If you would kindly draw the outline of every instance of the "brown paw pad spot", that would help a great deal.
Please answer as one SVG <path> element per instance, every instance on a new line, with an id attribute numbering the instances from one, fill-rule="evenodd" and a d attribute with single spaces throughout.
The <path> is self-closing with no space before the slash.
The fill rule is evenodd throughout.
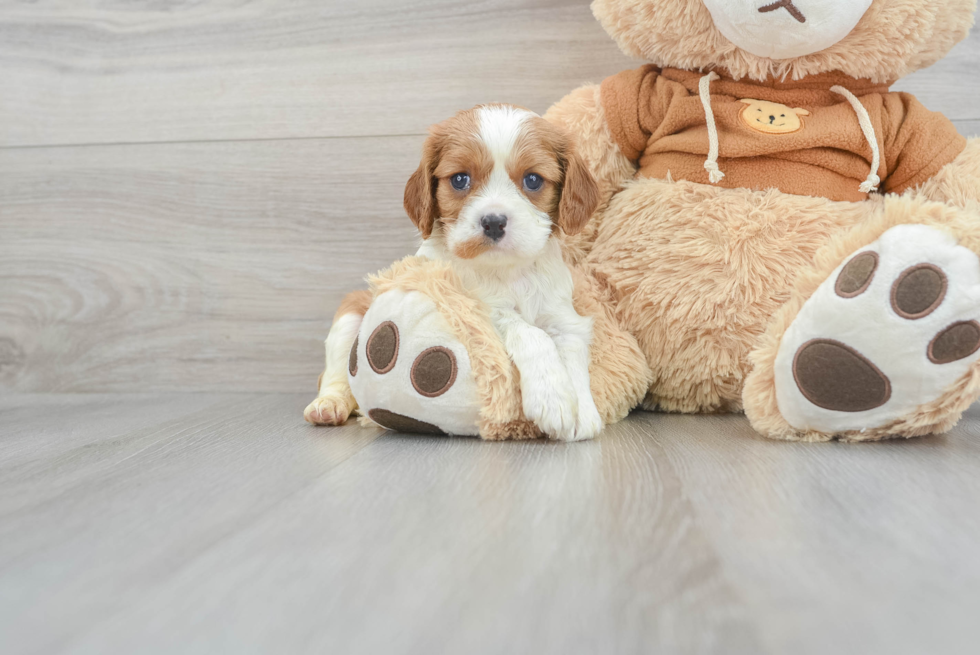
<path id="1" fill-rule="evenodd" d="M 394 366 L 397 360 L 399 345 L 399 333 L 396 325 L 390 321 L 385 321 L 374 330 L 368 339 L 366 346 L 366 356 L 371 367 L 376 373 L 381 374 L 389 372 Z"/>
<path id="2" fill-rule="evenodd" d="M 943 364 L 957 361 L 975 353 L 980 347 L 980 324 L 975 320 L 954 323 L 943 330 L 930 342 L 927 353 L 931 362 L 938 364 Z"/>
<path id="3" fill-rule="evenodd" d="M 359 341 L 359 337 L 356 337 L 351 349 L 349 356 L 349 372 L 351 376 L 356 376 L 358 368 L 358 363 L 357 350 Z"/>
<path id="4" fill-rule="evenodd" d="M 931 264 L 918 264 L 905 270 L 898 278 L 892 288 L 891 299 L 892 307 L 896 313 L 904 318 L 912 320 L 922 318 L 930 314 L 940 305 L 944 298 L 947 290 L 947 278 L 941 269 Z"/>
<path id="5" fill-rule="evenodd" d="M 835 284 L 835 290 L 838 296 L 845 298 L 853 298 L 864 292 L 870 284 L 878 266 L 879 258 L 877 252 L 867 251 L 854 256 L 842 269 Z"/>
<path id="6" fill-rule="evenodd" d="M 416 419 L 383 409 L 373 409 L 368 412 L 368 416 L 375 422 L 387 429 L 405 433 L 424 434 L 445 435 L 446 433 L 436 426 Z"/>
<path id="7" fill-rule="evenodd" d="M 802 394 L 813 404 L 824 409 L 846 412 L 866 411 L 881 406 L 889 400 L 891 393 L 890 381 L 875 365 L 855 350 L 842 343 L 827 339 L 816 339 L 806 343 L 798 350 L 794 359 L 793 370 L 795 381 Z"/>
<path id="8" fill-rule="evenodd" d="M 432 398 L 442 395 L 452 386 L 456 379 L 457 373 L 457 365 L 455 356 L 450 350 L 444 347 L 438 346 L 424 350 L 415 360 L 411 370 L 411 380 L 414 388 L 421 395 Z"/>

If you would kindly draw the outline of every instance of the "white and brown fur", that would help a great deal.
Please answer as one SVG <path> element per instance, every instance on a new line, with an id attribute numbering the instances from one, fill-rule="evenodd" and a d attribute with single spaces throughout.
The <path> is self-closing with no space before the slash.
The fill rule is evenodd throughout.
<path id="1" fill-rule="evenodd" d="M 490 307 L 492 321 L 520 374 L 524 414 L 549 436 L 564 440 L 593 438 L 603 426 L 590 391 L 589 362 L 592 320 L 578 315 L 572 305 L 573 281 L 561 253 L 560 238 L 581 231 L 598 204 L 598 188 L 567 135 L 530 111 L 507 105 L 486 105 L 465 111 L 433 127 L 423 149 L 422 161 L 405 188 L 405 209 L 425 239 L 417 255 L 451 261 L 466 286 Z M 343 300 L 326 341 L 326 369 L 321 377 L 318 397 L 304 412 L 308 421 L 319 424 L 342 424 L 356 407 L 345 376 L 347 356 L 370 300 L 366 292 L 355 292 Z M 507 217 L 503 230 L 488 231 L 486 216 Z M 469 177 L 467 188 L 457 191 L 450 180 L 460 173 Z M 535 191 L 525 184 L 527 174 L 537 175 L 544 183 Z"/>

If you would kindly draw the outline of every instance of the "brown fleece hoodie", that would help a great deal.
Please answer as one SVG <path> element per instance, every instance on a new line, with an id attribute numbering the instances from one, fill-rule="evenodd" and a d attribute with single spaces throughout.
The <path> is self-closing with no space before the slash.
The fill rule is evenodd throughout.
<path id="1" fill-rule="evenodd" d="M 869 197 L 859 187 L 874 171 L 881 178 L 880 191 L 898 193 L 928 180 L 962 151 L 967 141 L 942 114 L 929 111 L 910 94 L 889 92 L 888 87 L 838 74 L 821 74 L 794 81 L 762 83 L 723 77 L 711 80 L 708 90 L 719 142 L 718 168 L 725 176 L 716 183 L 724 188 L 777 189 L 790 194 L 814 196 L 843 201 L 859 201 Z M 705 163 L 709 153 L 708 119 L 698 90 L 703 73 L 646 66 L 609 77 L 601 84 L 602 103 L 614 138 L 626 156 L 639 162 L 639 176 L 710 183 Z M 874 153 L 859 121 L 859 112 L 843 94 L 831 90 L 836 84 L 853 93 L 866 111 L 881 155 L 878 170 L 870 171 Z"/>

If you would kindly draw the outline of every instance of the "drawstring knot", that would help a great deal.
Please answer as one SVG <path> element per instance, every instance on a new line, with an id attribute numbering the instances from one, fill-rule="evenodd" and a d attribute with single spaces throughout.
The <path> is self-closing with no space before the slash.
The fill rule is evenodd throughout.
<path id="1" fill-rule="evenodd" d="M 870 117 L 866 109 L 855 95 L 847 89 L 839 85 L 834 85 L 830 90 L 836 94 L 844 96 L 850 104 L 857 116 L 862 132 L 872 151 L 872 157 L 871 170 L 867 178 L 859 187 L 861 192 L 870 193 L 877 190 L 881 180 L 877 173 L 880 166 L 880 151 L 878 143 Z"/>

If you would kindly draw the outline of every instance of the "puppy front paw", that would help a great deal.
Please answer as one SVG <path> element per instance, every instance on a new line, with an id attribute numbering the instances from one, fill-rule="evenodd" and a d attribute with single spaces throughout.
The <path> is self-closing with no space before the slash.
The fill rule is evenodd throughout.
<path id="1" fill-rule="evenodd" d="M 345 423 L 356 406 L 350 394 L 336 393 L 330 393 L 318 397 L 308 405 L 304 411 L 304 417 L 306 421 L 315 425 L 327 425 L 336 426 Z"/>
<path id="2" fill-rule="evenodd" d="M 565 441 L 576 441 L 577 399 L 571 388 L 567 375 L 562 371 L 541 375 L 522 375 L 521 387 L 523 407 L 526 417 L 533 422 L 550 438 Z"/>
<path id="3" fill-rule="evenodd" d="M 597 409 L 593 398 L 590 393 L 578 398 L 578 414 L 575 435 L 575 440 L 584 440 L 591 439 L 597 436 L 603 428 L 603 421 Z"/>

